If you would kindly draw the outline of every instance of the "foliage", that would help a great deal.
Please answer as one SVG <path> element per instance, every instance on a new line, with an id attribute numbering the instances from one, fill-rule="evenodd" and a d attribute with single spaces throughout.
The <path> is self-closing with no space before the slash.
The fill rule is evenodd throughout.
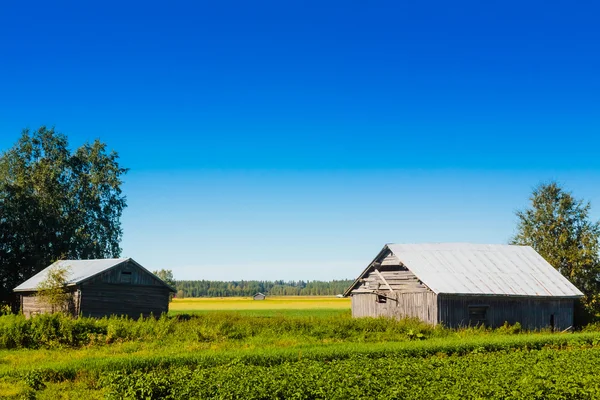
<path id="1" fill-rule="evenodd" d="M 541 184 L 533 190 L 530 208 L 516 212 L 519 220 L 516 234 L 512 240 L 512 244 L 528 245 L 532 247 L 563 275 L 585 294 L 583 302 L 587 310 L 595 314 L 600 313 L 600 262 L 598 255 L 600 248 L 600 222 L 590 220 L 590 203 L 574 198 L 572 194 L 564 190 L 558 183 Z"/>
<path id="2" fill-rule="evenodd" d="M 600 358 L 600 333 L 597 325 L 590 325 L 585 333 L 566 334 L 526 333 L 517 325 L 497 329 L 471 329 L 455 330 L 429 326 L 417 320 L 396 320 L 380 318 L 353 319 L 349 316 L 316 318 L 304 317 L 249 317 L 231 312 L 207 315 L 166 317 L 132 320 L 127 318 L 75 319 L 59 314 L 44 314 L 28 319 L 14 315 L 0 316 L 0 337 L 3 348 L 12 347 L 41 348 L 37 350 L 0 350 L 3 362 L 0 366 L 0 397 L 3 382 L 14 381 L 13 387 L 28 395 L 49 399 L 61 392 L 76 392 L 86 398 L 99 397 L 103 393 L 109 398 L 152 399 L 217 398 L 403 398 L 479 398 L 593 398 L 598 392 L 595 384 Z"/>
<path id="3" fill-rule="evenodd" d="M 62 364 L 27 365 L 25 369 L 9 372 L 7 376 L 16 376 L 41 387 L 64 381 L 87 381 L 91 387 L 104 389 L 109 398 L 259 398 L 346 398 L 350 397 L 365 398 L 438 398 L 440 394 L 451 393 L 451 398 L 463 398 L 475 392 L 474 398 L 546 398 L 553 393 L 561 393 L 565 396 L 575 387 L 572 397 L 556 398 L 581 398 L 581 390 L 598 371 L 600 336 L 595 332 L 585 334 L 491 335 L 460 339 L 449 337 L 432 340 L 329 345 L 292 348 L 250 349 L 240 346 L 230 351 L 189 352 L 182 348 L 176 357 L 170 350 L 157 354 L 81 358 L 81 353 Z M 572 383 L 563 389 L 557 382 L 568 383 L 570 378 Z M 503 393 L 506 384 L 513 387 L 513 391 Z M 537 390 L 545 385 L 545 389 L 538 395 Z M 494 389 L 487 393 L 489 383 Z M 391 387 L 395 392 L 386 391 Z"/>
<path id="4" fill-rule="evenodd" d="M 153 270 L 153 274 L 170 286 L 174 288 L 175 287 L 175 283 L 172 270 L 160 269 L 162 270 L 154 271 Z M 175 294 L 171 293 L 169 295 L 169 301 L 173 301 L 172 300 Z"/>
<path id="5" fill-rule="evenodd" d="M 383 340 L 407 340 L 413 336 L 423 338 L 444 333 L 416 319 L 396 320 L 381 318 L 352 319 L 348 314 L 330 317 L 290 317 L 282 316 L 268 317 L 246 316 L 236 313 L 213 313 L 201 315 L 180 315 L 172 317 L 164 315 L 159 318 L 142 318 L 135 320 L 124 317 L 114 317 L 98 319 L 90 318 L 73 318 L 67 315 L 55 314 L 40 314 L 27 319 L 22 315 L 0 316 L 0 349 L 27 348 L 43 348 L 78 347 L 119 342 L 168 340 L 183 343 L 222 343 L 232 341 L 244 341 L 258 343 L 276 343 L 287 338 L 306 343 L 329 342 L 341 341 L 348 342 L 371 342 Z"/>
<path id="6" fill-rule="evenodd" d="M 112 372 L 101 376 L 100 385 L 108 388 L 107 399 L 217 399 L 232 398 L 257 399 L 347 399 L 356 398 L 385 399 L 432 399 L 436 398 L 459 399 L 572 399 L 595 398 L 600 394 L 600 383 L 597 378 L 600 360 L 600 348 L 565 350 L 544 349 L 536 351 L 515 351 L 503 354 L 475 353 L 458 356 L 433 356 L 424 360 L 405 357 L 392 356 L 375 359 L 359 354 L 343 360 L 299 360 L 264 366 L 252 365 L 237 362 L 205 368 L 178 367 L 148 371 Z"/>
<path id="7" fill-rule="evenodd" d="M 322 317 L 300 316 L 248 316 L 237 313 L 222 312 L 197 315 L 162 316 L 158 318 L 142 318 L 135 320 L 125 317 L 109 317 L 98 319 L 81 317 L 77 318 L 62 314 L 40 314 L 27 319 L 22 315 L 12 315 L 0 316 L 0 349 L 27 349 L 80 348 L 88 346 L 103 346 L 114 343 L 170 343 L 177 347 L 205 345 L 225 347 L 250 346 L 278 346 L 282 343 L 289 345 L 340 344 L 355 343 L 428 342 L 440 339 L 453 338 L 462 341 L 476 338 L 500 337 L 504 342 L 506 337 L 518 337 L 526 339 L 531 336 L 529 332 L 524 331 L 519 324 L 503 326 L 495 330 L 466 328 L 456 330 L 440 327 L 433 327 L 417 319 L 353 318 L 348 313 Z M 584 330 L 598 338 L 600 328 L 596 325 L 589 325 Z M 546 335 L 559 340 L 568 336 Z"/>
<path id="8" fill-rule="evenodd" d="M 284 281 L 280 280 L 276 281 L 220 281 L 198 280 L 187 281 L 183 280 L 175 281 L 175 285 L 178 290 L 182 290 L 185 297 L 246 297 L 251 296 L 258 292 L 267 294 L 271 296 L 289 296 L 294 295 L 298 296 L 313 295 L 335 295 L 343 293 L 350 285 L 354 281 L 348 280 L 318 281 Z"/>
<path id="9" fill-rule="evenodd" d="M 160 269 L 162 270 L 153 271 L 152 273 L 169 285 L 173 287 L 175 287 L 175 282 L 172 270 Z"/>
<path id="10" fill-rule="evenodd" d="M 52 312 L 68 312 L 69 300 L 71 299 L 71 295 L 65 286 L 68 282 L 70 274 L 70 267 L 66 265 L 55 264 L 48 268 L 46 278 L 39 283 L 37 287 L 37 293 L 36 295 L 40 302 L 46 303 L 52 308 Z"/>
<path id="11" fill-rule="evenodd" d="M 121 251 L 119 244 L 122 235 L 120 218 L 127 201 L 121 192 L 122 176 L 128 171 L 119 165 L 117 152 L 106 152 L 106 145 L 98 140 L 83 145 L 73 152 L 69 151 L 67 137 L 44 126 L 34 132 L 24 130 L 21 137 L 13 147 L 0 155 L 0 301 L 6 302 L 10 297 L 12 289 L 62 256 L 73 259 L 84 259 L 118 257 Z"/>

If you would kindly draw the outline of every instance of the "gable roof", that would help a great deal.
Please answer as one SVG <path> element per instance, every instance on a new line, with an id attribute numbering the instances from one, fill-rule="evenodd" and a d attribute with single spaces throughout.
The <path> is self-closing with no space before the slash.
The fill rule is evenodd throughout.
<path id="1" fill-rule="evenodd" d="M 36 291 L 39 284 L 47 278 L 48 270 L 52 267 L 57 265 L 69 267 L 69 274 L 67 286 L 71 286 L 79 284 L 95 276 L 111 269 L 125 262 L 129 261 L 133 263 L 138 267 L 149 274 L 154 275 L 134 260 L 130 258 L 116 258 L 114 259 L 71 260 L 61 260 L 57 261 L 21 284 L 14 289 L 15 292 L 22 291 Z M 157 279 L 172 291 L 176 291 L 173 288 L 157 277 Z"/>
<path id="2" fill-rule="evenodd" d="M 356 287 L 362 277 L 375 268 L 375 264 L 390 252 L 424 284 L 432 291 L 437 294 L 499 295 L 516 296 L 565 297 L 578 298 L 584 295 L 530 246 L 473 244 L 463 243 L 437 243 L 435 244 L 388 244 L 347 290 L 343 295 L 347 296 Z"/>

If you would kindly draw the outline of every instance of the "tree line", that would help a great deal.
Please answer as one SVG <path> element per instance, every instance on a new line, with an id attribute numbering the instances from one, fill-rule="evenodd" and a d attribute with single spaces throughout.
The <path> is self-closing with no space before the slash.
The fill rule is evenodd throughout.
<path id="1" fill-rule="evenodd" d="M 187 297 L 242 297 L 251 296 L 259 292 L 273 296 L 288 295 L 294 296 L 327 295 L 333 295 L 342 294 L 350 285 L 354 281 L 350 280 L 314 281 L 285 281 L 281 280 L 269 281 L 250 280 L 246 281 L 180 280 L 176 280 L 175 283 L 178 298 Z"/>

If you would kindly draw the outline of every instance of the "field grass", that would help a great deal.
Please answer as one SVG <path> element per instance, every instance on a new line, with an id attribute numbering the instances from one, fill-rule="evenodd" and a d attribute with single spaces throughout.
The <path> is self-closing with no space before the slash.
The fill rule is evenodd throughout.
<path id="1" fill-rule="evenodd" d="M 276 296 L 268 297 L 264 300 L 254 300 L 250 297 L 229 297 L 207 298 L 174 299 L 169 306 L 169 314 L 191 314 L 215 311 L 234 311 L 252 315 L 262 315 L 269 316 L 278 314 L 289 315 L 313 315 L 316 313 L 323 316 L 330 315 L 335 315 L 345 311 L 350 312 L 350 299 L 331 296 Z"/>
<path id="2" fill-rule="evenodd" d="M 454 330 L 429 326 L 417 320 L 393 320 L 381 318 L 352 319 L 348 300 L 331 297 L 281 297 L 260 301 L 238 298 L 212 299 L 186 299 L 173 301 L 169 316 L 137 321 L 119 318 L 74 320 L 63 316 L 39 316 L 27 321 L 21 316 L 0 316 L 0 399 L 131 399 L 248 398 L 260 399 L 375 398 L 398 399 L 437 397 L 458 398 L 564 399 L 600 398 L 600 388 L 595 378 L 600 372 L 600 326 L 590 326 L 585 333 L 561 334 L 547 332 L 522 332 L 518 326 L 508 326 L 495 330 L 476 328 Z M 579 371 L 576 375 L 567 375 L 570 370 Z"/>

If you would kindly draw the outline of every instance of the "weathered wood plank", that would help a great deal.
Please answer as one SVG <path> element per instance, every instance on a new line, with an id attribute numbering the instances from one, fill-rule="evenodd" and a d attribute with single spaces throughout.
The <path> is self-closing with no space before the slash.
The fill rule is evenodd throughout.
<path id="1" fill-rule="evenodd" d="M 375 272 L 383 282 L 386 287 L 388 288 L 390 292 L 393 292 L 393 290 L 391 286 L 389 284 L 385 279 L 378 269 L 374 269 Z"/>
<path id="2" fill-rule="evenodd" d="M 83 288 L 82 292 L 81 311 L 82 315 L 95 317 L 107 315 L 126 315 L 131 317 L 148 316 L 151 314 L 158 316 L 164 312 L 168 312 L 169 292 L 167 288 L 161 288 L 150 286 L 132 285 L 128 287 L 124 287 L 124 285 L 108 284 L 95 284 Z"/>
<path id="3" fill-rule="evenodd" d="M 440 295 L 439 302 L 440 321 L 450 327 L 468 326 L 470 322 L 469 307 L 486 307 L 485 317 L 487 326 L 498 327 L 507 322 L 511 324 L 518 322 L 526 329 L 539 329 L 549 326 L 552 318 L 555 328 L 561 330 L 573 325 L 573 317 L 574 303 L 573 299 L 557 298 L 511 297 L 482 296 Z"/>

